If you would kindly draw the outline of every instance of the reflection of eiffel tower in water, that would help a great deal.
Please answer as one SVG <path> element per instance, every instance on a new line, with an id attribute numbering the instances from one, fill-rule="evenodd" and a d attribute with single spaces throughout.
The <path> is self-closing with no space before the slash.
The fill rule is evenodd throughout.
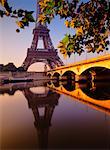
<path id="1" fill-rule="evenodd" d="M 27 89 L 26 88 L 23 92 L 23 93 L 28 101 L 28 105 L 30 109 L 31 108 L 33 112 L 35 120 L 34 124 L 37 130 L 39 143 L 39 148 L 47 148 L 48 146 L 48 137 L 49 129 L 51 125 L 51 121 L 54 110 L 56 105 L 58 105 L 58 100 L 60 96 L 60 94 L 53 92 L 49 91 L 46 93 L 42 95 L 43 94 L 36 94 L 31 92 L 31 90 Z M 44 110 L 42 116 L 40 113 L 40 108 L 43 108 Z"/>
<path id="2" fill-rule="evenodd" d="M 59 57 L 57 53 L 57 51 L 54 47 L 51 40 L 49 33 L 49 29 L 47 28 L 46 24 L 43 25 L 39 22 L 38 24 L 37 20 L 40 13 L 39 3 L 38 5 L 39 0 L 37 2 L 37 7 L 36 24 L 35 29 L 33 31 L 34 36 L 33 39 L 32 43 L 31 48 L 28 48 L 27 55 L 27 56 L 24 61 L 22 66 L 26 71 L 30 65 L 37 62 L 43 62 L 48 65 L 51 69 L 57 67 L 55 66 L 60 66 L 64 65 L 60 58 Z M 43 49 L 41 46 L 40 48 L 38 47 L 41 40 L 42 40 L 43 44 Z"/>

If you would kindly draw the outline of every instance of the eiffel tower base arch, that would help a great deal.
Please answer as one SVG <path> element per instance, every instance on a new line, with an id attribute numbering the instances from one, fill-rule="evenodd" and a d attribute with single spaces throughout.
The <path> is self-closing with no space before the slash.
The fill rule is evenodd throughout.
<path id="1" fill-rule="evenodd" d="M 48 52 L 50 51 L 45 51 L 41 49 L 41 50 L 34 51 L 30 49 L 28 49 L 27 55 L 23 63 L 22 67 L 23 67 L 25 71 L 27 71 L 29 67 L 33 64 L 38 62 L 42 62 L 49 66 L 51 70 L 52 69 L 56 67 L 62 66 L 63 64 L 59 57 L 57 53 L 57 51 L 52 51 Z"/>

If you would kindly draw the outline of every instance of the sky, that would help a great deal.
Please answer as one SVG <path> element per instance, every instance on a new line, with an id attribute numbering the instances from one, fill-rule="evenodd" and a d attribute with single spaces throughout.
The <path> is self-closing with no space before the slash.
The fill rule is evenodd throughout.
<path id="1" fill-rule="evenodd" d="M 33 36 L 32 32 L 35 26 L 35 23 L 29 24 L 31 25 L 20 32 L 21 33 L 16 33 L 17 26 L 15 22 L 17 20 L 6 17 L 2 18 L 4 19 L 0 19 L 0 64 L 4 64 L 5 65 L 10 62 L 13 62 L 17 67 L 21 66 L 26 56 L 27 52 L 27 48 L 30 48 L 33 37 Z M 54 17 L 56 18 L 48 25 L 48 27 L 50 30 L 50 35 L 54 46 L 56 49 L 59 42 L 64 36 L 67 33 L 74 33 L 74 31 L 70 29 L 67 29 L 64 24 L 64 20 L 60 20 L 58 17 Z M 36 13 L 36 4 L 35 0 L 9 0 L 10 6 L 11 6 L 16 9 L 22 8 L 25 9 L 30 10 L 34 10 Z M 69 58 L 68 59 L 64 59 L 63 56 L 59 53 L 58 53 L 65 65 L 68 64 L 83 60 L 87 58 L 88 59 L 92 57 L 96 57 L 97 55 L 96 53 L 92 54 L 86 54 L 88 55 L 82 54 L 81 56 L 75 55 L 73 55 Z M 37 66 L 37 69 L 39 69 L 38 66 L 40 66 L 36 63 L 37 64 L 33 64 L 30 68 L 30 70 L 34 70 Z M 103 55 L 103 53 L 98 54 L 101 55 Z M 34 15 L 35 17 L 35 12 Z"/>

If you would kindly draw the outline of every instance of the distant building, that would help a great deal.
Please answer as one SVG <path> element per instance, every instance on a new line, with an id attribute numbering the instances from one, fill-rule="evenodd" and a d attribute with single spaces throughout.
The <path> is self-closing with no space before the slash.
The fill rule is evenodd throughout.
<path id="1" fill-rule="evenodd" d="M 25 71 L 23 67 L 18 67 L 17 70 L 18 72 L 22 72 Z"/>
<path id="2" fill-rule="evenodd" d="M 4 65 L 2 64 L 0 64 L 0 72 L 4 71 L 3 70 Z"/>
<path id="3" fill-rule="evenodd" d="M 17 68 L 14 64 L 14 63 L 11 62 L 5 65 L 3 64 L 0 64 L 0 72 L 7 72 L 11 71 L 12 72 L 17 72 L 15 71 L 21 72 L 25 71 L 23 67 L 21 67 L 21 66 Z"/>
<path id="4" fill-rule="evenodd" d="M 9 63 L 3 67 L 2 71 L 6 71 L 7 73 L 7 71 L 16 72 L 17 70 L 16 66 L 12 63 Z"/>

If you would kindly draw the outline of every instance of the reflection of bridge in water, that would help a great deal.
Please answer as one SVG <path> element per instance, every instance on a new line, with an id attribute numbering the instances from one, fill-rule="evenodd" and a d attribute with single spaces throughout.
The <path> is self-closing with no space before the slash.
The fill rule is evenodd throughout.
<path id="1" fill-rule="evenodd" d="M 99 82 L 99 84 L 91 83 L 91 85 L 89 85 L 89 88 L 87 84 L 81 84 L 83 85 L 73 82 L 74 81 L 58 82 L 51 82 L 53 81 L 49 82 L 47 86 L 52 89 L 53 89 L 59 93 L 61 94 L 65 94 L 71 96 L 76 99 L 79 100 L 84 103 L 95 108 L 95 109 L 106 112 L 106 113 L 110 114 L 110 87 L 108 83 L 108 85 L 103 83 L 102 87 Z"/>

